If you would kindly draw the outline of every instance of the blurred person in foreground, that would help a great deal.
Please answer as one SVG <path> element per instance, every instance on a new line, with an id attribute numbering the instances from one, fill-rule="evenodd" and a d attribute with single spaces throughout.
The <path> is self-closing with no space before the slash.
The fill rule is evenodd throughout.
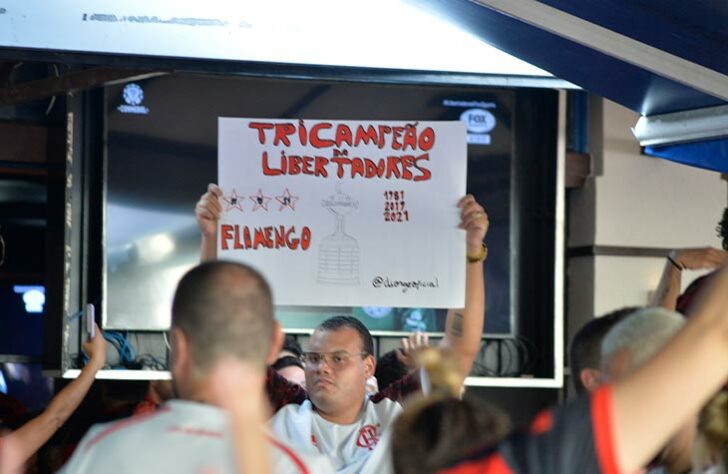
<path id="1" fill-rule="evenodd" d="M 495 414 L 481 415 L 480 420 L 458 430 L 452 429 L 458 418 L 446 405 L 457 404 L 456 411 L 475 412 L 453 397 L 453 393 L 428 396 L 421 404 L 411 404 L 395 425 L 393 456 L 396 472 L 424 474 L 438 472 L 449 474 L 480 473 L 552 473 L 564 474 L 636 472 L 648 463 L 680 428 L 693 419 L 728 381 L 728 270 L 724 269 L 717 274 L 687 323 L 658 353 L 620 380 L 604 385 L 591 394 L 563 407 L 547 411 L 537 416 L 528 431 L 501 438 L 502 430 Z M 478 420 L 474 415 L 465 418 Z"/>
<path id="2" fill-rule="evenodd" d="M 261 432 L 266 428 L 259 422 L 268 417 L 258 401 L 265 395 L 247 390 L 261 390 L 266 367 L 278 354 L 283 335 L 273 315 L 273 301 L 269 285 L 257 271 L 240 263 L 218 261 L 201 264 L 185 274 L 177 286 L 172 305 L 170 368 L 177 399 L 170 400 L 151 413 L 93 427 L 83 439 L 63 471 L 70 473 L 188 472 L 197 474 L 202 472 L 233 473 L 249 462 L 255 465 L 268 466 L 277 473 L 331 472 L 328 460 L 298 453 L 273 437 Z M 249 387 L 231 400 L 221 400 L 219 366 L 230 367 L 229 358 L 243 368 L 242 379 Z M 239 432 L 238 417 L 250 415 L 255 423 L 247 428 L 252 431 Z M 240 459 L 239 442 L 248 443 L 255 458 Z M 255 408 L 252 414 L 247 411 L 251 406 Z"/>

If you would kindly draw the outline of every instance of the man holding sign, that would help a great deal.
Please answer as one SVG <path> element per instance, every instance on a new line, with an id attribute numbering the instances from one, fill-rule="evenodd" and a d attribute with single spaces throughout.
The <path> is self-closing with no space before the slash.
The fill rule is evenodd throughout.
<path id="1" fill-rule="evenodd" d="M 389 451 L 390 426 L 401 410 L 401 399 L 420 388 L 417 379 L 410 374 L 378 394 L 366 396 L 365 382 L 374 372 L 375 362 L 371 333 L 353 317 L 334 317 L 321 324 L 314 333 L 304 357 L 308 391 L 287 381 L 269 368 L 267 388 L 273 406 L 277 411 L 271 422 L 274 431 L 278 437 L 294 446 L 302 453 L 325 454 L 340 473 L 375 473 L 392 472 Z M 483 262 L 488 255 L 483 241 L 488 229 L 488 218 L 484 209 L 469 195 L 460 200 L 460 228 L 466 230 L 465 309 L 448 311 L 445 336 L 439 345 L 452 351 L 458 360 L 463 378 L 469 373 L 481 342 L 485 301 L 483 274 Z M 202 260 L 217 258 L 219 221 L 223 213 L 224 194 L 218 186 L 211 184 L 196 206 L 196 216 L 202 235 Z"/>
<path id="2" fill-rule="evenodd" d="M 243 261 L 264 271 L 271 282 L 278 305 L 427 307 L 465 309 L 449 311 L 442 346 L 455 353 L 463 378 L 468 374 L 481 343 L 485 302 L 482 264 L 488 253 L 483 241 L 489 227 L 486 212 L 470 195 L 457 202 L 460 213 L 455 212 L 455 198 L 465 195 L 467 150 L 465 125 L 460 122 L 332 121 L 319 120 L 220 118 L 218 122 L 218 173 L 220 186 L 211 185 L 196 207 L 196 218 L 202 233 L 202 260 L 219 258 Z M 419 389 L 419 381 L 410 375 L 369 397 L 364 388 L 376 365 L 371 333 L 359 320 L 346 315 L 325 320 L 314 332 L 304 357 L 307 390 L 268 370 L 267 389 L 276 412 L 271 423 L 274 432 L 301 452 L 326 455 L 339 473 L 379 473 L 391 471 L 388 428 L 401 410 L 402 398 Z"/>

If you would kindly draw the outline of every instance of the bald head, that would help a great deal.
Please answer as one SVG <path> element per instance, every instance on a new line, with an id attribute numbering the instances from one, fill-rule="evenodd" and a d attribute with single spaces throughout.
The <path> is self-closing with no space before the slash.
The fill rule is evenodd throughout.
<path id="1" fill-rule="evenodd" d="M 264 365 L 272 343 L 274 330 L 274 320 L 271 290 L 264 278 L 255 270 L 240 263 L 217 261 L 204 263 L 190 270 L 180 281 L 174 296 L 172 311 L 172 327 L 180 329 L 188 340 L 192 364 L 198 373 L 206 374 L 221 356 L 232 356 L 262 366 Z"/>

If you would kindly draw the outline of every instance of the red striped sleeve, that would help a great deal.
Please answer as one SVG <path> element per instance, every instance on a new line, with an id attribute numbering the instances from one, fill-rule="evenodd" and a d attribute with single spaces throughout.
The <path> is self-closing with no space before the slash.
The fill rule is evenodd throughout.
<path id="1" fill-rule="evenodd" d="M 612 408 L 612 395 L 611 386 L 604 386 L 597 391 L 592 395 L 591 408 L 591 413 L 595 446 L 597 457 L 602 473 L 609 474 L 618 474 L 619 472 L 617 465 L 616 451 L 614 443 L 613 421 Z"/>
<path id="2" fill-rule="evenodd" d="M 89 449 L 101 440 L 109 435 L 122 429 L 142 422 L 166 412 L 170 410 L 170 406 L 163 406 L 155 412 L 137 415 L 122 421 L 114 423 L 97 434 L 85 445 L 84 450 L 88 450 Z"/>
<path id="3" fill-rule="evenodd" d="M 271 437 L 268 437 L 269 442 L 274 446 L 279 449 L 290 458 L 290 460 L 294 463 L 301 474 L 309 474 L 308 468 L 305 464 L 295 452 L 285 445 Z"/>

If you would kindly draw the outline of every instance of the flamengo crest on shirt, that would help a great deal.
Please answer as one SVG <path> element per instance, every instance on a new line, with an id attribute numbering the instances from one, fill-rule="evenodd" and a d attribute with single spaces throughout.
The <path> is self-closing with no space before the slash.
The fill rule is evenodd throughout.
<path id="1" fill-rule="evenodd" d="M 371 451 L 375 448 L 379 441 L 379 424 L 375 425 L 370 424 L 364 426 L 359 430 L 359 434 L 357 438 L 357 446 L 362 448 L 366 448 Z"/>

